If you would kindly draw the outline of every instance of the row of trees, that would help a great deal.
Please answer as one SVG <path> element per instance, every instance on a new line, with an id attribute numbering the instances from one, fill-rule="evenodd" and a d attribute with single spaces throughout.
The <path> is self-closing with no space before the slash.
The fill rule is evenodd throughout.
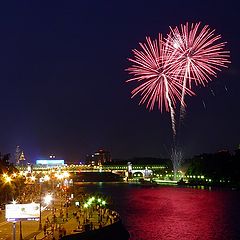
<path id="1" fill-rule="evenodd" d="M 206 183 L 205 179 L 211 179 L 211 182 L 207 182 L 210 184 L 222 184 L 235 185 L 240 186 L 240 149 L 237 149 L 233 155 L 228 150 L 223 150 L 216 153 L 206 153 L 192 157 L 191 159 L 183 159 L 182 155 L 176 152 L 170 157 L 173 159 L 148 158 L 136 158 L 125 160 L 113 160 L 113 162 L 107 164 L 121 164 L 126 165 L 129 160 L 133 165 L 152 164 L 161 164 L 167 168 L 164 170 L 163 175 L 166 169 L 169 171 L 174 170 L 182 170 L 185 174 L 185 176 L 204 176 L 204 178 L 192 178 L 188 181 L 195 183 L 199 182 Z M 177 163 L 182 159 L 182 166 L 175 165 L 178 169 L 174 169 L 174 161 L 175 159 Z"/>
<path id="2" fill-rule="evenodd" d="M 13 164 L 9 163 L 10 156 L 9 152 L 8 154 L 1 154 L 1 151 L 0 154 L 0 191 L 4 194 L 0 194 L 0 205 L 9 201 L 11 201 L 17 197 L 20 194 L 21 188 L 24 184 L 24 180 L 23 178 L 15 177 L 14 179 L 11 177 L 13 173 L 18 173 L 18 171 L 14 166 Z M 5 176 L 9 177 L 7 180 Z"/>
<path id="3" fill-rule="evenodd" d="M 213 179 L 213 182 L 229 183 L 234 184 L 240 186 L 240 151 L 239 149 L 235 151 L 235 154 L 230 154 L 230 152 L 225 150 L 212 154 L 203 154 L 196 156 L 186 162 L 189 164 L 188 169 L 186 172 L 186 175 L 203 175 L 207 178 Z"/>

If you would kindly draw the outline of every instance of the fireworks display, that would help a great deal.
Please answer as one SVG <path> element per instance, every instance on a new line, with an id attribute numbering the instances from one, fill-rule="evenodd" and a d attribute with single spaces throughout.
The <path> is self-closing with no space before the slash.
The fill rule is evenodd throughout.
<path id="1" fill-rule="evenodd" d="M 134 75 L 134 78 L 129 79 L 128 81 L 137 81 L 141 84 L 132 91 L 132 98 L 138 94 L 142 95 L 141 96 L 140 104 L 144 104 L 146 101 L 147 107 L 151 110 L 153 110 L 155 103 L 162 112 L 164 104 L 167 111 L 170 111 L 172 123 L 172 128 L 175 135 L 175 126 L 174 113 L 174 109 L 176 106 L 176 99 L 181 100 L 182 85 L 180 81 L 178 80 L 178 76 L 170 63 L 171 59 L 172 51 L 163 41 L 160 33 L 158 40 L 151 41 L 149 37 L 146 38 L 146 44 L 139 43 L 142 49 L 141 51 L 134 49 L 133 52 L 136 59 L 129 59 L 133 64 L 133 66 L 127 69 L 130 73 Z M 190 90 L 186 89 L 187 93 L 191 94 Z"/>
<path id="2" fill-rule="evenodd" d="M 225 65 L 231 61 L 228 60 L 229 56 L 229 52 L 224 50 L 226 42 L 219 42 L 222 36 L 214 34 L 215 30 L 211 30 L 206 24 L 203 28 L 200 28 L 200 23 L 189 25 L 187 22 L 185 25 L 181 25 L 181 27 L 170 28 L 171 31 L 166 40 L 171 48 L 173 53 L 174 58 L 173 63 L 176 68 L 180 71 L 179 79 L 182 83 L 181 111 L 181 114 L 185 108 L 184 99 L 186 87 L 187 85 L 191 89 L 193 81 L 196 85 L 202 84 L 201 85 L 205 86 L 208 81 L 210 81 L 212 76 L 217 77 L 216 72 L 221 70 L 220 67 L 228 67 Z"/>
<path id="3" fill-rule="evenodd" d="M 162 111 L 164 105 L 167 112 L 170 111 L 173 133 L 176 134 L 175 123 L 175 110 L 177 106 L 177 100 L 181 105 L 181 110 L 185 109 L 185 104 L 184 99 L 185 95 L 194 95 L 192 89 L 192 84 L 205 86 L 207 82 L 211 80 L 211 77 L 217 77 L 216 73 L 221 70 L 221 67 L 226 67 L 229 62 L 229 52 L 224 50 L 226 42 L 219 42 L 222 36 L 214 34 L 216 30 L 212 30 L 206 25 L 200 29 L 200 23 L 190 25 L 187 23 L 179 27 L 170 28 L 170 32 L 164 40 L 160 34 L 158 40 L 151 40 L 148 36 L 145 43 L 140 43 L 141 50 L 133 49 L 134 58 L 128 59 L 133 65 L 126 70 L 133 76 L 126 82 L 136 81 L 139 85 L 131 92 L 133 97 L 140 94 L 141 98 L 139 104 L 146 104 L 146 107 L 153 111 L 155 104 Z"/>
<path id="4" fill-rule="evenodd" d="M 201 84 L 204 86 L 210 79 L 211 81 L 211 76 L 217 77 L 216 72 L 220 71 L 220 67 L 226 67 L 226 64 L 230 62 L 228 59 L 229 57 L 229 52 L 224 50 L 226 42 L 217 42 L 221 39 L 221 35 L 214 35 L 215 30 L 211 30 L 206 24 L 201 30 L 200 27 L 200 23 L 195 24 L 191 24 L 191 28 L 187 22 L 185 25 L 181 25 L 180 29 L 176 28 L 171 28 L 171 31 L 166 40 L 168 42 L 169 40 L 169 46 L 172 47 L 172 51 L 174 55 L 173 63 L 175 67 L 181 70 L 182 74 L 185 78 L 190 88 L 193 80 L 197 84 L 195 85 Z"/>

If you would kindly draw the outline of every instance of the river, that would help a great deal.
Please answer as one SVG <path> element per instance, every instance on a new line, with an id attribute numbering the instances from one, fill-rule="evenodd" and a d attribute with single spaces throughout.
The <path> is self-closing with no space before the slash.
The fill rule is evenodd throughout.
<path id="1" fill-rule="evenodd" d="M 133 184 L 121 184 L 97 183 L 99 184 L 79 185 L 76 186 L 80 191 L 88 193 L 101 193 L 107 196 L 111 196 L 114 207 L 120 214 L 124 224 L 131 236 L 130 240 L 186 240 L 234 240 L 240 239 L 240 191 L 228 189 L 214 189 L 209 190 L 172 186 L 156 186 L 152 187 Z"/>

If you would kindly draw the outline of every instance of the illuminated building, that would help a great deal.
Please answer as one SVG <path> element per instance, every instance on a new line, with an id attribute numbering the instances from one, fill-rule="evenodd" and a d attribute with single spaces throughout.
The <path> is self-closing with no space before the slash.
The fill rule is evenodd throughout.
<path id="1" fill-rule="evenodd" d="M 87 155 L 86 159 L 86 163 L 90 165 L 97 166 L 104 165 L 102 164 L 110 162 L 112 161 L 110 152 L 102 149 L 99 149 L 98 151 L 91 155 Z"/>
<path id="2" fill-rule="evenodd" d="M 56 159 L 38 159 L 40 160 L 36 160 L 36 165 L 39 165 L 37 166 L 42 165 L 40 166 L 48 168 L 51 167 L 49 168 L 54 167 L 52 168 L 56 167 L 60 167 L 65 165 L 64 160 Z"/>

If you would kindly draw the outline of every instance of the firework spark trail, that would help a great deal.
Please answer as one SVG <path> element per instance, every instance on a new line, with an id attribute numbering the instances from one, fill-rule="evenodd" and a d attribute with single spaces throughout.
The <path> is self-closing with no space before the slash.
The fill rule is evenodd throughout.
<path id="1" fill-rule="evenodd" d="M 186 86 L 187 82 L 188 76 L 190 65 L 190 60 L 187 64 L 187 68 L 186 66 L 187 70 L 186 69 L 184 77 L 183 81 L 182 92 L 181 98 L 180 113 L 180 120 L 183 120 L 185 117 L 186 112 L 184 103 L 185 93 Z"/>
<path id="2" fill-rule="evenodd" d="M 224 86 L 226 92 L 228 92 L 227 86 L 225 84 L 225 88 Z"/>
<path id="3" fill-rule="evenodd" d="M 204 101 L 202 99 L 202 101 L 204 108 L 205 109 L 206 109 L 206 105 Z"/>
<path id="4" fill-rule="evenodd" d="M 171 121 L 172 125 L 173 135 L 175 139 L 176 133 L 176 129 L 175 118 L 175 114 L 174 110 L 172 106 L 171 100 L 169 96 L 169 92 L 167 80 L 165 76 L 164 75 L 164 80 L 166 88 L 166 97 L 168 101 L 170 110 Z"/>
<path id="5" fill-rule="evenodd" d="M 183 155 L 181 151 L 179 150 L 176 149 L 178 148 L 173 148 L 171 154 L 171 160 L 173 165 L 174 179 L 175 180 L 177 180 L 177 173 L 184 159 L 183 160 Z"/>

